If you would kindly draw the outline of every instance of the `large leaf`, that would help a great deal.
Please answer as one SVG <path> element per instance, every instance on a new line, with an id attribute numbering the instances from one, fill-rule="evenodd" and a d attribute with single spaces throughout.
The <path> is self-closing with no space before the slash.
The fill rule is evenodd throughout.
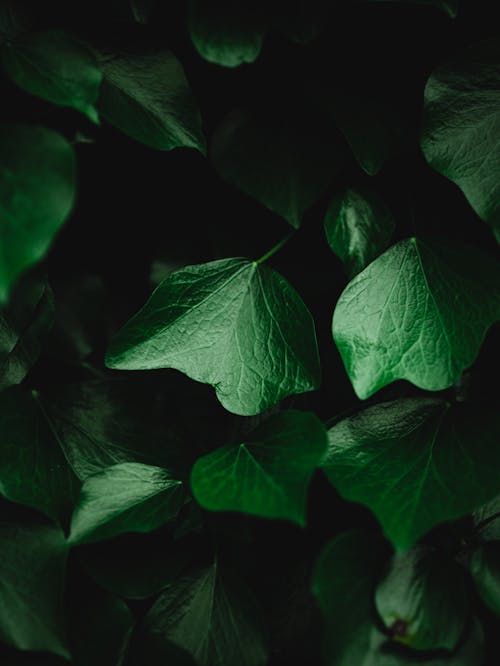
<path id="1" fill-rule="evenodd" d="M 432 167 L 458 185 L 477 214 L 491 225 L 496 238 L 500 243 L 500 146 L 497 138 L 500 130 L 500 83 L 498 75 L 500 64 L 500 40 L 494 39 L 471 47 L 442 64 L 432 74 L 425 87 L 424 118 L 422 136 L 422 148 L 425 156 Z"/>
<path id="2" fill-rule="evenodd" d="M 467 588 L 464 570 L 452 558 L 429 546 L 417 546 L 404 553 L 394 555 L 382 580 L 378 583 L 375 594 L 375 601 L 378 612 L 386 627 L 396 640 L 418 650 L 455 649 L 465 627 L 468 607 Z"/>
<path id="3" fill-rule="evenodd" d="M 19 283 L 13 293 L 11 303 L 0 312 L 0 390 L 20 383 L 38 358 L 45 338 L 53 323 L 54 315 L 54 299 L 49 284 L 35 276 L 27 275 Z"/>
<path id="4" fill-rule="evenodd" d="M 94 122 L 98 122 L 98 115 L 94 105 L 97 99 L 102 78 L 102 73 L 95 54 L 89 47 L 78 39 L 60 30 L 51 30 L 22 35 L 5 47 L 2 52 L 2 62 L 9 76 L 22 88 L 33 94 L 58 105 L 72 107 L 82 112 Z"/>
<path id="5" fill-rule="evenodd" d="M 236 111 L 228 115 L 216 131 L 213 139 L 211 156 L 216 169 L 225 180 L 257 199 L 269 209 L 283 217 L 296 229 L 301 225 L 303 215 L 325 192 L 343 165 L 345 158 L 345 148 L 331 124 L 322 123 L 320 117 L 311 117 L 310 112 L 291 114 L 287 111 L 272 117 L 269 112 L 264 116 L 254 113 Z"/>
<path id="6" fill-rule="evenodd" d="M 165 469 L 132 462 L 114 465 L 87 478 L 83 485 L 73 514 L 69 539 L 72 544 L 103 540 L 125 532 L 148 532 L 175 518 L 185 500 L 185 492 L 182 482 L 175 480 Z"/>
<path id="7" fill-rule="evenodd" d="M 500 419 L 497 411 L 464 403 L 452 405 L 442 400 L 430 398 L 408 398 L 373 406 L 334 425 L 329 432 L 329 449 L 321 465 L 329 479 L 345 498 L 365 504 L 374 512 L 394 545 L 401 550 L 407 548 L 436 524 L 465 515 L 497 494 L 500 468 L 500 452 L 496 443 L 500 435 Z"/>
<path id="8" fill-rule="evenodd" d="M 215 561 L 211 566 L 194 570 L 177 580 L 162 593 L 145 618 L 145 628 L 150 635 L 173 643 L 190 653 L 200 666 L 218 666 L 233 664 L 244 666 L 265 666 L 268 656 L 260 619 L 261 611 L 243 582 L 235 578 Z"/>
<path id="9" fill-rule="evenodd" d="M 160 284 L 140 311 L 119 331 L 111 342 L 106 358 L 107 367 L 127 370 L 174 368 L 194 379 L 214 386 L 219 400 L 228 411 L 242 415 L 252 415 L 263 411 L 288 395 L 309 391 L 318 387 L 320 373 L 314 326 L 311 316 L 300 297 L 284 278 L 267 267 L 241 258 L 233 258 L 187 267 L 171 274 Z"/>
<path id="10" fill-rule="evenodd" d="M 64 624 L 63 595 L 67 550 L 63 533 L 57 528 L 41 525 L 15 525 L 11 523 L 0 522 L 0 639 L 23 650 L 49 651 L 62 656 L 68 657 Z"/>
<path id="11" fill-rule="evenodd" d="M 332 326 L 333 336 L 357 395 L 362 399 L 367 398 L 384 386 L 398 379 L 406 379 L 421 388 L 434 391 L 449 388 L 474 361 L 489 327 L 500 318 L 500 267 L 497 262 L 470 247 L 419 240 L 411 238 L 397 243 L 378 258 L 352 280 L 342 294 L 335 308 Z"/>
<path id="12" fill-rule="evenodd" d="M 237 511 L 269 518 L 279 518 L 291 520 L 305 526 L 306 516 L 307 492 L 310 479 L 327 446 L 326 432 L 321 422 L 311 413 L 295 411 L 286 411 L 270 417 L 246 438 L 244 443 L 222 447 L 198 460 L 192 470 L 191 485 L 194 496 L 203 508 L 214 511 Z"/>
<path id="13" fill-rule="evenodd" d="M 367 188 L 359 189 L 349 188 L 335 196 L 331 200 L 325 216 L 324 223 L 327 240 L 333 252 L 343 261 L 346 271 L 351 278 L 361 271 L 383 251 L 389 244 L 395 225 L 394 218 L 383 201 L 375 191 Z"/>
<path id="14" fill-rule="evenodd" d="M 169 50 L 145 54 L 123 53 L 109 55 L 104 58 L 102 64 L 104 78 L 98 103 L 98 109 L 106 120 L 123 132 L 138 141 L 158 150 L 169 150 L 182 146 L 195 148 L 205 153 L 205 140 L 202 133 L 200 113 L 181 64 Z"/>
<path id="15" fill-rule="evenodd" d="M 66 219 L 72 209 L 75 193 L 75 157 L 72 147 L 63 137 L 51 130 L 40 127 L 0 124 L 0 253 L 2 257 L 0 264 L 0 303 L 5 302 L 13 284 L 21 272 L 45 256 L 55 235 Z"/>
<path id="16" fill-rule="evenodd" d="M 482 545 L 474 551 L 471 557 L 470 564 L 470 568 L 476 589 L 484 602 L 493 612 L 500 616 L 500 543 L 493 542 Z"/>

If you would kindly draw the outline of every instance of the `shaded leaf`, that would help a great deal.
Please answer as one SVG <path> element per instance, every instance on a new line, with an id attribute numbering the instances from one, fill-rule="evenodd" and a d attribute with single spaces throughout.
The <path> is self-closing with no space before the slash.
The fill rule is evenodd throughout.
<path id="1" fill-rule="evenodd" d="M 428 5 L 434 6 L 443 11 L 447 13 L 450 17 L 455 18 L 457 14 L 459 6 L 459 0 L 361 0 L 364 1 L 375 2 L 388 1 L 396 3 L 404 3 Z"/>
<path id="2" fill-rule="evenodd" d="M 129 0 L 131 10 L 135 20 L 141 24 L 147 24 L 151 13 L 153 10 L 156 0 Z"/>
<path id="3" fill-rule="evenodd" d="M 497 615 L 500 616 L 500 544 L 493 542 L 481 546 L 474 551 L 471 557 L 470 564 L 470 568 L 476 589 L 484 603 Z"/>

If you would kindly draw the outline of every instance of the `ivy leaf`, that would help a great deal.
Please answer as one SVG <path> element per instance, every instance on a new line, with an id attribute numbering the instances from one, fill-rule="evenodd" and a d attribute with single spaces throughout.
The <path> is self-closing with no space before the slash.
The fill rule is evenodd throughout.
<path id="1" fill-rule="evenodd" d="M 55 306 L 52 291 L 47 283 L 35 276 L 27 275 L 18 284 L 14 290 L 11 302 L 0 314 L 0 390 L 21 383 L 38 358 L 45 337 L 53 324 Z"/>
<path id="2" fill-rule="evenodd" d="M 47 252 L 54 236 L 67 218 L 72 208 L 75 194 L 75 157 L 71 145 L 61 136 L 54 131 L 39 127 L 7 124 L 0 124 L 0 248 L 2 260 L 0 264 L 0 303 L 5 303 L 13 284 L 23 270 L 43 258 Z"/>
<path id="3" fill-rule="evenodd" d="M 361 271 L 383 251 L 388 245 L 395 228 L 395 224 L 393 216 L 375 190 L 365 188 L 355 189 L 349 188 L 331 199 L 324 221 L 325 231 L 328 243 L 333 252 L 342 260 L 348 274 L 351 278 Z"/>
<path id="4" fill-rule="evenodd" d="M 323 425 L 316 416 L 310 413 L 290 410 L 270 417 L 248 436 L 244 443 L 222 447 L 198 460 L 194 465 L 191 475 L 192 494 L 203 508 L 213 511 L 237 511 L 267 518 L 289 519 L 304 527 L 306 520 L 307 489 L 312 475 L 327 447 L 326 433 Z"/>
<path id="5" fill-rule="evenodd" d="M 266 643 L 260 623 L 261 611 L 247 587 L 215 561 L 211 566 L 194 570 L 178 579 L 162 593 L 145 617 L 145 629 L 149 635 L 175 644 L 191 654 L 200 666 L 217 666 L 221 664 L 239 664 L 243 666 L 263 666 L 267 663 L 268 655 Z"/>
<path id="6" fill-rule="evenodd" d="M 482 545 L 476 549 L 472 555 L 470 562 L 470 568 L 476 590 L 483 601 L 493 612 L 500 616 L 500 543 L 492 542 Z"/>
<path id="7" fill-rule="evenodd" d="M 100 121 L 95 107 L 102 78 L 102 73 L 95 54 L 87 45 L 75 37 L 59 30 L 52 30 L 22 35 L 2 50 L 2 62 L 10 78 L 23 89 L 43 99 L 58 105 L 71 107 L 83 113 L 96 124 Z"/>
<path id="8" fill-rule="evenodd" d="M 434 6 L 438 8 L 447 13 L 451 18 L 455 18 L 457 14 L 459 6 L 459 0 L 389 0 L 392 2 L 397 3 L 399 2 L 413 4 L 429 5 Z M 387 0 L 364 0 L 362 1 L 376 2 L 385 1 Z"/>
<path id="9" fill-rule="evenodd" d="M 106 358 L 107 367 L 125 370 L 175 368 L 195 380 L 213 385 L 219 400 L 228 411 L 242 415 L 258 414 L 287 396 L 316 389 L 319 384 L 320 372 L 314 325 L 310 314 L 300 297 L 283 277 L 266 266 L 240 258 L 231 258 L 188 267 L 170 274 L 157 288 L 143 307 L 112 339 Z"/>
<path id="10" fill-rule="evenodd" d="M 500 243 L 500 188 L 498 175 L 500 171 L 500 148 L 496 139 L 500 122 L 500 84 L 498 78 L 498 69 L 500 62 L 500 40 L 490 40 L 473 46 L 439 66 L 431 75 L 425 88 L 423 129 L 421 143 L 425 157 L 432 167 L 455 183 L 462 191 L 477 214 L 491 226 L 496 238 Z"/>
<path id="11" fill-rule="evenodd" d="M 98 109 L 106 120 L 127 135 L 151 148 L 167 151 L 177 147 L 192 147 L 205 154 L 205 140 L 202 133 L 200 113 L 181 64 L 170 51 L 164 51 L 144 54 L 128 53 L 113 54 L 103 57 L 102 64 L 104 78 L 98 103 Z"/>
<path id="12" fill-rule="evenodd" d="M 250 63 L 255 61 L 260 53 L 267 26 L 261 11 L 252 3 L 241 2 L 236 4 L 230 0 L 220 0 L 215 3 L 208 4 L 202 0 L 191 0 L 189 6 L 189 29 L 192 41 L 199 54 L 207 61 L 227 67 L 236 67 L 244 63 Z"/>
<path id="13" fill-rule="evenodd" d="M 177 515 L 185 500 L 185 492 L 182 482 L 173 479 L 166 469 L 130 462 L 112 466 L 86 479 L 81 489 L 71 522 L 70 543 L 77 544 L 107 539 L 122 533 L 134 531 L 145 532 L 153 530 L 171 520 Z"/>
<path id="14" fill-rule="evenodd" d="M 0 394 L 0 493 L 9 500 L 30 506 L 42 512 L 55 521 L 59 521 L 67 515 L 76 493 L 77 482 L 58 444 L 36 393 L 23 392 L 19 387 L 13 387 Z"/>
<path id="15" fill-rule="evenodd" d="M 223 179 L 260 201 L 266 207 L 284 218 L 292 227 L 297 228 L 301 225 L 303 215 L 325 192 L 343 166 L 345 159 L 345 148 L 330 123 L 322 123 L 319 117 L 310 117 L 307 113 L 292 115 L 288 112 L 270 117 L 269 113 L 264 117 L 244 111 L 236 111 L 228 115 L 215 132 L 212 145 L 212 162 Z"/>
<path id="16" fill-rule="evenodd" d="M 421 388 L 432 391 L 443 390 L 453 385 L 474 361 L 489 327 L 500 318 L 500 270 L 496 261 L 470 247 L 464 247 L 410 238 L 397 243 L 379 257 L 351 281 L 340 297 L 333 316 L 332 333 L 358 398 L 365 399 L 396 379 L 406 379 Z"/>
<path id="17" fill-rule="evenodd" d="M 402 550 L 411 546 L 434 525 L 463 516 L 495 496 L 498 491 L 498 476 L 500 468 L 500 455 L 495 443 L 500 435 L 500 421 L 498 413 L 490 409 L 467 404 L 451 405 L 446 401 L 430 398 L 408 398 L 380 404 L 366 409 L 336 424 L 329 430 L 329 449 L 322 463 L 322 467 L 330 481 L 346 499 L 365 504 L 374 512 L 395 547 Z"/>
<path id="18" fill-rule="evenodd" d="M 421 545 L 413 548 L 404 553 L 394 554 L 382 580 L 378 583 L 375 594 L 375 605 L 386 627 L 392 634 L 395 640 L 408 645 L 417 650 L 428 650 L 441 649 L 454 650 L 463 632 L 467 618 L 468 602 L 466 581 L 463 569 L 451 558 L 435 548 Z"/>
<path id="19" fill-rule="evenodd" d="M 58 528 L 42 525 L 16 525 L 1 521 L 0 526 L 0 639 L 22 650 L 48 651 L 69 658 L 67 649 L 64 622 L 63 595 L 67 550 L 63 533 Z"/>

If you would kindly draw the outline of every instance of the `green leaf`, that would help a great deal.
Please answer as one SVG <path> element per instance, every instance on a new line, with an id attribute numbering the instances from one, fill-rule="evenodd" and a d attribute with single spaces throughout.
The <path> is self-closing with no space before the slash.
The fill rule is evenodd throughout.
<path id="1" fill-rule="evenodd" d="M 500 62 L 500 41 L 496 39 L 474 45 L 440 65 L 431 75 L 425 87 L 424 117 L 421 144 L 425 157 L 432 167 L 455 183 L 462 191 L 477 214 L 491 226 L 496 238 L 500 243 L 500 147 L 497 139 L 500 120 L 500 83 L 498 77 L 498 69 Z"/>
<path id="2" fill-rule="evenodd" d="M 500 494 L 493 498 L 493 499 L 477 509 L 473 512 L 472 516 L 474 524 L 474 531 L 478 533 L 481 541 L 500 541 Z"/>
<path id="3" fill-rule="evenodd" d="M 448 14 L 451 18 L 455 18 L 457 14 L 459 6 L 459 0 L 387 0 L 388 1 L 396 3 L 403 3 L 418 4 L 435 6 Z M 361 1 L 375 2 L 386 1 L 386 0 L 363 0 Z"/>
<path id="4" fill-rule="evenodd" d="M 236 111 L 228 115 L 216 131 L 213 140 L 211 155 L 214 166 L 223 179 L 260 201 L 264 206 L 286 219 L 295 229 L 301 225 L 303 215 L 324 193 L 344 164 L 346 150 L 331 123 L 323 123 L 319 116 L 311 116 L 310 112 L 291 114 L 288 109 L 271 117 L 269 112 L 264 116 L 242 111 Z"/>
<path id="5" fill-rule="evenodd" d="M 2 257 L 0 264 L 0 303 L 5 302 L 15 281 L 26 268 L 42 259 L 46 255 L 53 238 L 68 216 L 72 208 L 75 195 L 75 158 L 72 147 L 62 136 L 46 128 L 0 123 L 0 253 Z"/>
<path id="6" fill-rule="evenodd" d="M 406 549 L 435 525 L 467 514 L 497 494 L 500 465 L 500 453 L 496 444 L 500 434 L 500 419 L 497 411 L 464 403 L 452 405 L 442 400 L 430 398 L 408 398 L 380 404 L 366 409 L 332 427 L 329 432 L 329 449 L 322 463 L 322 467 L 330 481 L 346 499 L 365 504 L 375 513 L 392 543 L 399 549 Z"/>
<path id="7" fill-rule="evenodd" d="M 95 54 L 86 44 L 73 36 L 59 30 L 52 30 L 21 35 L 2 50 L 3 65 L 11 79 L 23 89 L 54 104 L 71 107 L 83 113 L 96 124 L 100 121 L 95 107 L 102 78 L 102 73 Z"/>
<path id="8" fill-rule="evenodd" d="M 325 232 L 330 248 L 344 263 L 346 271 L 351 278 L 361 271 L 383 251 L 388 246 L 395 227 L 394 218 L 383 201 L 375 191 L 367 188 L 357 189 L 349 188 L 335 196 L 330 202 L 324 221 Z"/>
<path id="9" fill-rule="evenodd" d="M 152 148 L 165 151 L 184 146 L 194 148 L 205 154 L 205 140 L 202 133 L 200 113 L 181 64 L 170 51 L 164 51 L 144 54 L 128 53 L 117 53 L 104 57 L 102 63 L 104 78 L 98 103 L 98 109 L 106 120 L 127 135 Z"/>
<path id="10" fill-rule="evenodd" d="M 185 500 L 185 492 L 182 482 L 173 479 L 166 469 L 130 462 L 115 465 L 87 478 L 83 485 L 73 514 L 69 539 L 71 544 L 76 544 L 107 539 L 125 532 L 148 532 L 175 518 Z"/>
<path id="11" fill-rule="evenodd" d="M 67 550 L 63 533 L 58 528 L 42 525 L 16 525 L 1 521 L 0 526 L 0 639 L 22 650 L 32 650 L 47 651 L 69 658 L 66 643 L 64 624 L 63 595 Z"/>
<path id="12" fill-rule="evenodd" d="M 14 290 L 11 302 L 4 310 L 0 311 L 0 390 L 21 383 L 38 358 L 45 338 L 53 323 L 55 306 L 52 291 L 47 283 L 36 276 L 28 275 L 18 285 Z"/>
<path id="13" fill-rule="evenodd" d="M 76 494 L 77 482 L 55 438 L 49 422 L 36 394 L 23 391 L 16 386 L 3 392 L 0 397 L 0 493 L 9 500 L 33 507 L 56 521 L 64 519 L 68 513 Z"/>
<path id="14" fill-rule="evenodd" d="M 476 590 L 483 601 L 493 612 L 500 616 L 500 543 L 492 542 L 481 546 L 474 551 L 471 557 L 470 564 L 470 568 Z"/>
<path id="15" fill-rule="evenodd" d="M 377 586 L 375 594 L 375 605 L 385 625 L 395 640 L 408 645 L 417 650 L 427 650 L 442 649 L 454 650 L 464 630 L 468 614 L 468 599 L 465 572 L 452 558 L 435 548 L 421 545 L 413 548 L 406 552 L 394 555 L 382 579 Z"/>
<path id="16" fill-rule="evenodd" d="M 213 511 L 236 511 L 268 518 L 288 519 L 304 526 L 306 522 L 307 490 L 312 475 L 326 449 L 327 441 L 324 426 L 315 415 L 306 412 L 286 411 L 270 417 L 246 438 L 244 443 L 225 446 L 201 458 L 195 463 L 191 475 L 192 494 L 203 508 Z"/>
<path id="17" fill-rule="evenodd" d="M 332 333 L 357 396 L 364 400 L 394 380 L 405 379 L 424 389 L 434 391 L 449 388 L 475 360 L 489 327 L 500 318 L 500 270 L 497 262 L 471 247 L 418 240 L 412 237 L 397 243 L 374 261 L 350 282 L 340 297 L 333 316 Z"/>
<path id="18" fill-rule="evenodd" d="M 235 3 L 230 0 L 219 0 L 215 2 L 207 3 L 202 0 L 191 0 L 189 6 L 189 29 L 192 41 L 199 54 L 205 59 L 210 62 L 227 67 L 236 67 L 244 63 L 250 63 L 256 60 L 260 53 L 267 26 L 261 11 L 254 3 L 241 2 Z"/>
<path id="19" fill-rule="evenodd" d="M 267 646 L 260 623 L 261 611 L 247 587 L 215 561 L 211 566 L 194 570 L 176 581 L 162 593 L 145 618 L 145 628 L 149 635 L 175 644 L 190 653 L 200 666 L 218 666 L 224 664 L 238 664 L 242 666 L 265 666 L 268 659 Z"/>
<path id="20" fill-rule="evenodd" d="M 228 411 L 242 415 L 258 414 L 287 396 L 316 389 L 321 379 L 313 319 L 301 298 L 283 277 L 266 266 L 240 258 L 232 258 L 184 268 L 169 275 L 157 288 L 143 307 L 114 337 L 107 352 L 106 365 L 111 368 L 132 370 L 174 367 L 195 380 L 213 385 L 219 400 Z"/>

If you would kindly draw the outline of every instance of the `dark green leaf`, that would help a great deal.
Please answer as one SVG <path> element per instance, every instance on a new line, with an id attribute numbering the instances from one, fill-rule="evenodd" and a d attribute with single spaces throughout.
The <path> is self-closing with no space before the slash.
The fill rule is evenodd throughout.
<path id="1" fill-rule="evenodd" d="M 113 465 L 87 478 L 84 482 L 73 514 L 69 539 L 72 544 L 84 543 L 106 539 L 125 532 L 148 532 L 175 518 L 185 500 L 185 491 L 182 482 L 173 479 L 166 469 L 130 462 Z"/>
<path id="2" fill-rule="evenodd" d="M 0 266 L 0 303 L 5 302 L 15 281 L 27 267 L 42 259 L 48 251 L 53 238 L 68 216 L 72 208 L 75 194 L 75 158 L 72 147 L 62 136 L 46 128 L 18 125 L 0 124 L 0 252 L 2 259 Z"/>
<path id="3" fill-rule="evenodd" d="M 450 17 L 454 18 L 457 14 L 459 6 L 459 0 L 388 0 L 395 3 L 403 3 L 418 4 L 435 6 L 436 7 L 447 13 Z M 378 2 L 385 0 L 363 0 L 361 1 Z"/>
<path id="4" fill-rule="evenodd" d="M 406 379 L 421 388 L 433 391 L 449 388 L 475 360 L 488 329 L 500 316 L 500 268 L 497 262 L 471 247 L 410 239 L 397 243 L 378 258 L 352 280 L 342 294 L 335 308 L 332 326 L 333 336 L 358 397 L 364 400 L 386 385 L 398 379 Z"/>
<path id="5" fill-rule="evenodd" d="M 500 435 L 500 419 L 497 411 L 464 403 L 452 405 L 442 400 L 430 398 L 408 398 L 373 406 L 340 422 L 329 431 L 329 450 L 323 461 L 322 466 L 330 481 L 346 499 L 364 503 L 374 512 L 394 545 L 401 550 L 407 548 L 436 524 L 465 515 L 497 494 L 500 465 L 500 452 L 496 444 Z"/>
<path id="6" fill-rule="evenodd" d="M 244 443 L 222 447 L 198 460 L 192 470 L 191 485 L 194 496 L 203 508 L 214 511 L 237 511 L 268 518 L 278 518 L 291 520 L 303 526 L 306 521 L 307 490 L 312 475 L 326 449 L 327 441 L 324 426 L 311 412 L 287 411 L 270 417 L 246 438 Z"/>
<path id="7" fill-rule="evenodd" d="M 21 649 L 47 651 L 69 658 L 64 628 L 63 595 L 67 550 L 63 533 L 57 528 L 41 525 L 19 525 L 3 522 L 0 525 L 0 638 L 9 644 Z"/>
<path id="8" fill-rule="evenodd" d="M 333 252 L 343 261 L 346 271 L 351 278 L 361 271 L 387 247 L 394 230 L 395 224 L 393 216 L 375 191 L 367 188 L 359 189 L 353 189 L 349 188 L 334 197 L 330 202 L 325 218 L 324 223 L 327 240 Z"/>
<path id="9" fill-rule="evenodd" d="M 29 4 L 24 0 L 3 0 L 0 3 L 0 45 L 4 44 L 16 38 L 21 33 L 27 30 L 32 18 Z"/>
<path id="10" fill-rule="evenodd" d="M 490 501 L 473 512 L 473 516 L 474 527 L 482 541 L 500 541 L 500 495 L 498 495 Z"/>
<path id="11" fill-rule="evenodd" d="M 184 268 L 171 274 L 158 287 L 144 306 L 115 336 L 107 352 L 106 363 L 110 368 L 134 370 L 174 367 L 193 379 L 214 386 L 219 400 L 228 411 L 242 415 L 258 414 L 288 395 L 309 391 L 318 387 L 320 373 L 314 326 L 311 316 L 300 297 L 285 279 L 267 267 L 241 258 L 233 258 Z"/>
<path id="12" fill-rule="evenodd" d="M 493 543 L 484 544 L 474 551 L 471 558 L 470 567 L 476 589 L 484 602 L 493 612 L 500 616 L 500 543 L 491 542 Z"/>
<path id="13" fill-rule="evenodd" d="M 95 54 L 87 45 L 76 38 L 58 29 L 22 35 L 2 50 L 2 62 L 10 78 L 20 87 L 41 98 L 58 105 L 71 107 L 82 112 L 95 123 L 99 122 L 98 115 L 95 107 L 102 78 L 102 73 Z"/>
<path id="14" fill-rule="evenodd" d="M 195 148 L 204 154 L 205 150 L 205 141 L 201 128 L 200 113 L 181 64 L 169 50 L 146 54 L 122 53 L 105 56 L 102 63 L 104 78 L 97 107 L 105 119 L 124 133 L 138 141 L 158 150 L 169 150 L 182 146 Z"/>
<path id="15" fill-rule="evenodd" d="M 135 20 L 139 23 L 143 24 L 147 24 L 150 15 L 154 7 L 156 0 L 129 0 L 131 10 Z"/>
<path id="16" fill-rule="evenodd" d="M 447 649 L 454 650 L 463 632 L 467 618 L 468 602 L 465 572 L 450 556 L 446 556 L 438 549 L 426 546 L 417 546 L 406 552 L 394 555 L 382 580 L 378 583 L 375 594 L 375 602 L 379 615 L 395 640 L 419 650 Z"/>
<path id="17" fill-rule="evenodd" d="M 498 75 L 500 64 L 500 41 L 496 39 L 472 46 L 439 66 L 431 75 L 425 89 L 425 108 L 422 138 L 422 149 L 427 160 L 432 167 L 458 185 L 471 205 L 479 216 L 490 224 L 497 239 L 500 243 L 500 147 L 497 139 L 500 125 L 500 83 Z"/>

